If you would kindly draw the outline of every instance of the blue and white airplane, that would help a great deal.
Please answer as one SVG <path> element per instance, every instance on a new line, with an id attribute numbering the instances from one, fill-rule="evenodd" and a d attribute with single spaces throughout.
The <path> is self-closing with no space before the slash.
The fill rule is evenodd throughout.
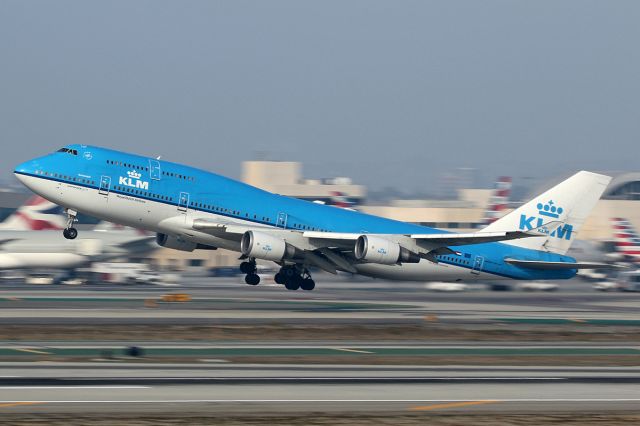
<path id="1" fill-rule="evenodd" d="M 68 220 L 64 235 L 68 240 L 78 236 L 73 224 L 77 211 L 124 225 L 156 232 L 160 246 L 184 251 L 223 248 L 243 253 L 240 267 L 248 284 L 257 285 L 260 279 L 256 273 L 256 258 L 276 262 L 281 268 L 274 279 L 291 290 L 315 288 L 308 269 L 315 267 L 332 273 L 343 271 L 388 279 L 426 281 L 458 281 L 508 279 L 534 280 L 571 278 L 581 268 L 597 268 L 604 264 L 580 263 L 565 255 L 585 219 L 609 183 L 611 177 L 584 171 L 576 174 L 478 232 L 461 234 L 448 232 L 274 194 L 210 172 L 158 159 L 91 146 L 69 145 L 53 153 L 20 164 L 15 170 L 16 177 L 34 192 L 66 209 Z"/>

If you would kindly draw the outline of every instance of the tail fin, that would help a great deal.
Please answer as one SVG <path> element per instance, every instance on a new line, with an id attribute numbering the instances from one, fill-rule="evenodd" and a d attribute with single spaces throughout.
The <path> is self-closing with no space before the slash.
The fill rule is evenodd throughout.
<path id="1" fill-rule="evenodd" d="M 19 208 L 4 221 L 0 225 L 0 229 L 7 230 L 62 230 L 66 225 L 66 218 L 63 213 L 63 208 L 39 196 L 33 196 L 27 200 L 25 204 Z"/>
<path id="2" fill-rule="evenodd" d="M 503 176 L 496 181 L 494 189 L 490 199 L 489 204 L 482 222 L 483 226 L 487 226 L 494 222 L 502 216 L 503 216 L 507 208 L 512 184 L 512 178 Z"/>
<path id="3" fill-rule="evenodd" d="M 354 205 L 353 201 L 351 201 L 345 193 L 338 191 L 331 191 L 330 193 L 331 197 L 329 203 L 326 204 L 347 209 L 353 209 Z"/>
<path id="4" fill-rule="evenodd" d="M 640 238 L 631 224 L 628 220 L 621 218 L 612 218 L 615 242 L 615 250 L 627 259 L 633 262 L 640 262 Z"/>
<path id="5" fill-rule="evenodd" d="M 506 244 L 561 254 L 565 254 L 568 250 L 577 233 L 611 180 L 611 177 L 584 171 L 580 171 L 527 203 L 486 227 L 483 231 L 490 232 L 525 230 L 535 229 L 550 221 L 559 221 L 563 223 L 547 236 L 507 241 Z"/>

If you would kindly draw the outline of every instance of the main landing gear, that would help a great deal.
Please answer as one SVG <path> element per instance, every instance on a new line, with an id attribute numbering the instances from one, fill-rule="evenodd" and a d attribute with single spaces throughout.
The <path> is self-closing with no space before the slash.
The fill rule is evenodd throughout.
<path id="1" fill-rule="evenodd" d="M 287 290 L 296 290 L 300 289 L 308 291 L 313 290 L 315 286 L 315 283 L 306 269 L 297 265 L 287 265 L 282 267 L 278 273 L 274 277 L 275 282 L 279 284 L 283 284 Z"/>
<path id="2" fill-rule="evenodd" d="M 78 233 L 77 229 L 73 227 L 73 224 L 76 220 L 77 212 L 73 210 L 66 209 L 67 217 L 68 217 L 66 227 L 63 231 L 63 236 L 67 239 L 74 239 L 77 237 Z"/>
<path id="3" fill-rule="evenodd" d="M 249 261 L 245 261 L 240 264 L 240 269 L 242 273 L 246 274 L 245 278 L 245 282 L 250 285 L 257 285 L 260 281 L 260 277 L 257 273 L 257 269 L 255 259 L 250 259 Z"/>
<path id="4" fill-rule="evenodd" d="M 276 283 L 284 285 L 287 290 L 296 290 L 301 289 L 307 291 L 313 290 L 315 287 L 315 283 L 307 269 L 300 265 L 285 265 L 275 275 L 274 279 Z M 252 257 L 250 259 L 241 263 L 240 268 L 241 272 L 245 274 L 245 282 L 250 285 L 256 285 L 260 283 L 260 277 L 257 273 L 256 261 Z"/>

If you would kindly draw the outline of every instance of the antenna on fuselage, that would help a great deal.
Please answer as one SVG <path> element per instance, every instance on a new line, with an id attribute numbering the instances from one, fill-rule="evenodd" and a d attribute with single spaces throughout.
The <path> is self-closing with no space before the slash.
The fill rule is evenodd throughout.
<path id="1" fill-rule="evenodd" d="M 161 159 L 161 155 L 160 155 L 156 157 L 156 160 L 160 160 Z"/>

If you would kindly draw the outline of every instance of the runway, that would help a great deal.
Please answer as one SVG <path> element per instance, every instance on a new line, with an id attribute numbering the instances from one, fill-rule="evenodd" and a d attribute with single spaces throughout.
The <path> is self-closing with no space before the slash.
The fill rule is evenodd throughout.
<path id="1" fill-rule="evenodd" d="M 579 321 L 609 325 L 640 325 L 640 313 L 637 309 L 640 299 L 640 293 L 603 293 L 592 290 L 589 283 L 573 280 L 559 283 L 559 291 L 551 293 L 495 292 L 484 290 L 482 286 L 472 287 L 472 291 L 455 294 L 426 292 L 422 283 L 354 282 L 335 278 L 325 283 L 319 282 L 317 289 L 312 292 L 292 292 L 273 285 L 246 286 L 235 279 L 214 279 L 201 277 L 184 279 L 182 285 L 170 288 L 150 286 L 126 287 L 109 285 L 87 286 L 80 288 L 61 286 L 54 288 L 27 288 L 17 285 L 3 286 L 0 290 L 0 324 L 74 324 L 81 318 L 83 324 L 168 324 L 251 323 L 257 320 L 290 323 L 303 321 L 307 324 L 346 323 L 421 323 L 426 316 L 436 317 L 440 323 L 487 323 L 495 322 L 568 323 Z M 160 300 L 166 293 L 187 293 L 191 299 L 188 303 L 170 303 Z"/>
<path id="2" fill-rule="evenodd" d="M 340 366 L 320 365 L 313 366 L 301 365 L 155 365 L 134 363 L 126 365 L 82 364 L 34 365 L 27 364 L 1 364 L 0 369 L 0 412 L 23 413 L 135 413 L 154 412 L 218 414 L 249 413 L 352 413 L 432 411 L 512 413 L 532 413 L 635 410 L 640 402 L 640 368 L 573 368 L 493 367 L 412 366 L 402 367 L 347 365 Z"/>

